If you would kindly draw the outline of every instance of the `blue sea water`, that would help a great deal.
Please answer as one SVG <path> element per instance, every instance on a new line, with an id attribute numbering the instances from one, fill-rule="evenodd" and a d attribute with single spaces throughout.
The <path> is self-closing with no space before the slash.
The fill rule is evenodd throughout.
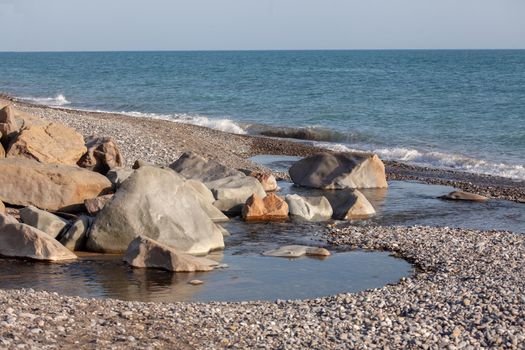
<path id="1" fill-rule="evenodd" d="M 419 164 L 525 179 L 525 50 L 463 50 L 427 51 L 262 51 L 200 52 L 100 52 L 78 53 L 0 53 L 0 91 L 35 102 L 61 107 L 122 112 L 134 115 L 164 118 L 207 126 L 238 133 L 255 132 L 254 124 L 275 127 L 303 127 L 323 131 L 324 139 L 318 142 L 331 149 L 357 149 L 377 152 L 384 158 Z"/>

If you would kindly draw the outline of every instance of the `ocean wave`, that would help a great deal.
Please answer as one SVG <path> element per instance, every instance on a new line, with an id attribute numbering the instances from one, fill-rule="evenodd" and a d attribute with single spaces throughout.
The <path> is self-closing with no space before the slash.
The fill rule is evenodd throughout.
<path id="1" fill-rule="evenodd" d="M 354 149 L 342 144 L 330 143 L 318 143 L 319 146 L 335 151 L 368 152 L 372 152 L 378 154 L 382 159 L 398 161 L 417 165 L 441 168 L 466 171 L 471 172 L 498 176 L 516 179 L 525 180 L 525 166 L 521 165 L 492 162 L 456 154 L 434 151 L 424 151 L 408 148 L 399 147 L 389 148 L 381 148 L 366 150 Z"/>
<path id="2" fill-rule="evenodd" d="M 65 96 L 63 94 L 59 94 L 54 97 L 22 97 L 18 99 L 33 103 L 50 106 L 62 106 L 70 104 L 71 102 L 67 100 Z"/>

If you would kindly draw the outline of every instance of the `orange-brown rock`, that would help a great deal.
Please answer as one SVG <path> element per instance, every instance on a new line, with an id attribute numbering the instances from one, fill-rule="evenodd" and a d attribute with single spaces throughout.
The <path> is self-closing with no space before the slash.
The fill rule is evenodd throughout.
<path id="1" fill-rule="evenodd" d="M 120 168 L 124 166 L 124 159 L 118 147 L 113 139 L 109 137 L 89 137 L 86 142 L 87 151 L 77 163 L 81 167 L 86 168 L 100 173 L 104 175 L 110 170 L 116 168 Z"/>
<path id="2" fill-rule="evenodd" d="M 248 221 L 260 221 L 283 220 L 288 217 L 289 210 L 288 205 L 285 200 L 272 193 L 263 198 L 255 194 L 248 198 L 242 210 L 242 217 Z"/>
<path id="3" fill-rule="evenodd" d="M 266 192 L 272 192 L 277 190 L 278 188 L 277 182 L 275 176 L 269 174 L 258 172 L 252 172 L 248 175 L 254 177 L 261 183 L 263 187 Z"/>
<path id="4" fill-rule="evenodd" d="M 23 158 L 36 160 L 42 163 L 46 163 L 76 165 L 78 161 L 86 151 L 83 136 L 71 128 L 61 124 L 55 123 L 51 123 L 43 125 L 31 125 L 21 130 L 7 151 L 6 158 Z"/>

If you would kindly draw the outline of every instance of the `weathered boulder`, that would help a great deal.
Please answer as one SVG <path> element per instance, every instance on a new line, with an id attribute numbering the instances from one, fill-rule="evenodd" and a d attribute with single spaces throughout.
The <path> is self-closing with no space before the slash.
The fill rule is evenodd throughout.
<path id="1" fill-rule="evenodd" d="M 266 192 L 270 192 L 277 191 L 278 189 L 278 185 L 275 176 L 270 174 L 258 172 L 250 172 L 249 175 L 250 176 L 255 178 L 261 183 L 263 187 Z"/>
<path id="2" fill-rule="evenodd" d="M 50 123 L 45 125 L 32 125 L 26 128 L 22 129 L 7 151 L 7 158 L 23 158 L 36 160 L 43 163 L 47 163 L 75 165 L 80 158 L 86 151 L 83 136 L 73 129 L 61 124 L 55 123 Z"/>
<path id="3" fill-rule="evenodd" d="M 114 190 L 117 190 L 120 186 L 134 171 L 134 169 L 128 168 L 121 168 L 119 169 L 113 169 L 109 170 L 106 174 L 106 177 L 109 179 L 113 186 Z"/>
<path id="4" fill-rule="evenodd" d="M 242 212 L 242 218 L 248 221 L 255 220 L 260 221 L 283 220 L 287 218 L 289 212 L 288 205 L 285 200 L 279 197 L 273 193 L 269 193 L 266 197 L 260 197 L 255 194 L 249 197 L 244 206 Z"/>
<path id="5" fill-rule="evenodd" d="M 4 147 L 8 147 L 9 142 L 16 134 L 19 131 L 20 127 L 17 122 L 15 118 L 15 113 L 14 109 L 11 105 L 7 105 L 0 110 L 0 139 Z"/>
<path id="6" fill-rule="evenodd" d="M 375 209 L 364 195 L 358 190 L 353 190 L 350 189 L 344 190 L 326 192 L 325 195 L 330 202 L 333 210 L 333 218 L 339 220 L 365 219 L 376 213 Z"/>
<path id="7" fill-rule="evenodd" d="M 68 249 L 71 251 L 75 251 L 84 250 L 88 231 L 93 221 L 92 217 L 82 215 L 70 226 L 67 229 L 61 236 L 59 239 L 60 243 L 64 245 Z"/>
<path id="8" fill-rule="evenodd" d="M 69 224 L 69 222 L 53 214 L 43 210 L 41 210 L 33 206 L 29 206 L 24 208 L 19 211 L 21 221 L 25 224 L 29 225 L 38 229 L 46 233 L 52 237 L 57 238 L 65 227 Z"/>
<path id="9" fill-rule="evenodd" d="M 112 194 L 109 194 L 101 196 L 84 200 L 84 205 L 88 213 L 93 216 L 96 216 L 105 206 L 108 203 L 112 200 L 114 195 Z"/>
<path id="10" fill-rule="evenodd" d="M 383 163 L 376 154 L 350 153 L 320 153 L 302 159 L 292 165 L 289 171 L 292 180 L 295 184 L 306 187 L 325 189 L 366 188 L 383 188 L 388 187 L 385 174 L 385 168 Z"/>
<path id="11" fill-rule="evenodd" d="M 252 177 L 245 177 L 232 176 L 206 183 L 206 185 L 211 191 L 216 199 L 213 205 L 224 212 L 235 214 L 236 213 L 240 213 L 244 204 L 249 197 L 254 194 L 260 197 L 264 197 L 266 193 L 258 180 Z"/>
<path id="12" fill-rule="evenodd" d="M 296 194 L 291 195 L 286 195 L 285 199 L 289 207 L 290 215 L 301 218 L 304 220 L 313 221 L 322 221 L 329 220 L 333 214 L 333 210 L 330 203 L 327 198 L 323 196 L 309 197 L 303 197 Z"/>
<path id="13" fill-rule="evenodd" d="M 5 216 L 6 212 L 6 209 L 4 204 L 1 200 L 0 202 L 0 214 L 4 214 Z"/>
<path id="14" fill-rule="evenodd" d="M 453 191 L 446 195 L 444 195 L 437 198 L 443 199 L 450 200 L 469 201 L 484 202 L 488 200 L 488 198 L 484 196 L 472 193 L 461 191 Z"/>
<path id="15" fill-rule="evenodd" d="M 176 272 L 190 272 L 209 271 L 213 270 L 215 266 L 219 265 L 216 261 L 202 257 L 197 257 L 183 253 L 144 236 L 138 236 L 130 243 L 123 260 L 131 266 L 142 268 L 153 268 Z"/>
<path id="16" fill-rule="evenodd" d="M 326 257 L 331 255 L 327 249 L 318 247 L 312 247 L 297 245 L 287 245 L 289 246 L 284 246 L 277 249 L 272 250 L 264 252 L 263 255 L 267 256 L 278 257 L 282 257 L 295 258 L 300 257 L 305 255 Z"/>
<path id="17" fill-rule="evenodd" d="M 204 183 L 198 180 L 188 179 L 190 180 L 186 180 L 186 184 L 193 188 L 202 198 L 205 201 L 211 204 L 215 201 L 215 196 L 214 198 L 213 194 Z"/>
<path id="18" fill-rule="evenodd" d="M 180 251 L 192 254 L 204 254 L 212 250 L 224 247 L 223 236 L 219 229 L 211 220 L 203 209 L 193 189 L 186 185 L 184 179 L 172 170 L 149 166 L 143 166 L 135 171 L 121 186 L 110 203 L 98 214 L 90 232 L 86 245 L 89 250 L 100 252 L 121 252 L 125 251 L 130 242 L 138 235 L 143 235 Z"/>
<path id="19" fill-rule="evenodd" d="M 76 255 L 71 252 L 52 237 L 45 233 L 31 226 L 17 222 L 16 219 L 0 214 L 0 255 L 8 257 L 31 258 L 31 259 L 53 261 L 77 259 Z"/>
<path id="20" fill-rule="evenodd" d="M 42 209 L 53 211 L 64 211 L 81 209 L 85 199 L 96 197 L 110 190 L 112 185 L 107 178 L 97 173 L 74 166 L 40 163 L 32 160 L 22 159 L 12 159 L 6 158 L 0 160 L 0 200 L 13 205 L 27 206 L 32 205 Z"/>
<path id="21" fill-rule="evenodd" d="M 98 172 L 104 175 L 108 173 L 109 170 L 116 168 L 120 168 L 124 167 L 124 159 L 117 145 L 113 139 L 109 137 L 97 137 L 91 136 L 86 141 L 87 152 L 83 155 L 77 163 L 78 166 L 94 171 Z"/>
<path id="22" fill-rule="evenodd" d="M 186 185 L 190 188 L 195 192 L 195 196 L 198 198 L 202 208 L 208 215 L 211 220 L 215 222 L 222 222 L 230 220 L 223 212 L 213 205 L 215 199 L 212 193 L 203 183 L 198 180 L 186 180 Z"/>
<path id="23" fill-rule="evenodd" d="M 227 167 L 214 160 L 208 160 L 193 152 L 185 152 L 180 156 L 178 160 L 168 166 L 187 179 L 194 179 L 199 180 L 205 183 L 229 177 L 242 177 L 246 176 L 242 172 Z"/>

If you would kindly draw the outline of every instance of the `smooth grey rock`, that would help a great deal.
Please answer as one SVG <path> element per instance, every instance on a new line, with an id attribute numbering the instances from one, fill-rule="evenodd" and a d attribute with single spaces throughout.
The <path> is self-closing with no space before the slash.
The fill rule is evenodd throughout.
<path id="1" fill-rule="evenodd" d="M 211 204 L 215 201 L 213 194 L 203 182 L 199 181 L 200 180 L 188 179 L 190 180 L 186 180 L 186 184 L 193 188 L 194 190 L 200 194 L 203 200 Z"/>
<path id="2" fill-rule="evenodd" d="M 293 258 L 300 257 L 305 255 L 318 256 L 327 256 L 331 255 L 327 249 L 318 247 L 313 247 L 297 245 L 287 245 L 289 246 L 284 246 L 277 249 L 272 250 L 264 252 L 263 255 L 267 256 L 280 257 L 286 257 Z"/>
<path id="3" fill-rule="evenodd" d="M 245 177 L 232 176 L 206 183 L 206 185 L 211 191 L 216 199 L 213 205 L 224 212 L 231 213 L 240 213 L 246 200 L 254 194 L 260 197 L 265 197 L 266 193 L 260 182 L 256 179 L 252 177 Z"/>
<path id="4" fill-rule="evenodd" d="M 322 221 L 329 220 L 333 214 L 333 210 L 330 203 L 327 198 L 323 196 L 309 197 L 303 197 L 296 194 L 291 195 L 286 195 L 285 199 L 288 204 L 291 217 L 292 216 L 299 217 L 305 220 L 312 221 Z"/>
<path id="5" fill-rule="evenodd" d="M 479 202 L 484 202 L 488 200 L 488 197 L 476 194 L 463 191 L 453 191 L 446 195 L 444 195 L 437 198 L 449 200 L 472 201 Z"/>
<path id="6" fill-rule="evenodd" d="M 215 199 L 212 193 L 203 183 L 198 180 L 186 180 L 186 184 L 189 188 L 193 190 L 195 194 L 198 198 L 202 208 L 208 215 L 212 221 L 217 222 L 224 222 L 230 220 L 227 216 L 223 214 L 221 210 L 214 206 L 213 203 Z"/>
<path id="7" fill-rule="evenodd" d="M 246 177 L 243 173 L 237 170 L 229 168 L 216 161 L 206 159 L 193 152 L 185 152 L 180 156 L 178 160 L 171 164 L 169 167 L 188 179 L 194 179 L 199 180 L 205 183 L 233 176 L 238 177 Z"/>
<path id="8" fill-rule="evenodd" d="M 110 170 L 106 173 L 106 176 L 112 184 L 114 190 L 117 190 L 120 186 L 127 178 L 133 174 L 134 170 L 135 169 L 127 168 L 120 168 L 116 169 L 112 169 Z"/>
<path id="9" fill-rule="evenodd" d="M 384 188 L 388 187 L 386 180 L 385 169 L 384 165 L 377 155 L 373 154 L 355 153 L 320 153 L 302 159 L 293 164 L 289 171 L 292 180 L 295 184 L 306 187 L 325 189 L 366 188 Z"/>
<path id="10" fill-rule="evenodd" d="M 20 210 L 20 217 L 22 222 L 26 224 L 36 228 L 46 233 L 52 237 L 55 238 L 59 236 L 63 229 L 67 226 L 69 222 L 53 214 L 43 210 L 41 210 L 33 206 L 29 206 Z"/>
<path id="11" fill-rule="evenodd" d="M 150 166 L 142 166 L 133 173 L 121 186 L 110 203 L 98 214 L 90 232 L 86 245 L 89 250 L 99 252 L 122 252 L 126 250 L 129 244 L 136 236 L 141 235 L 154 239 L 160 243 L 190 254 L 205 254 L 211 250 L 224 248 L 223 235 L 203 210 L 194 190 L 185 184 L 185 180 L 179 175 L 171 170 Z"/>
<path id="12" fill-rule="evenodd" d="M 59 240 L 65 247 L 72 251 L 84 250 L 88 231 L 93 221 L 91 217 L 83 215 L 77 220 L 69 227 L 67 229 L 64 234 L 62 234 Z"/>
<path id="13" fill-rule="evenodd" d="M 365 219 L 376 213 L 375 209 L 364 195 L 358 190 L 347 189 L 347 190 L 326 191 L 325 194 L 331 205 L 333 210 L 333 218 L 339 220 Z"/>

